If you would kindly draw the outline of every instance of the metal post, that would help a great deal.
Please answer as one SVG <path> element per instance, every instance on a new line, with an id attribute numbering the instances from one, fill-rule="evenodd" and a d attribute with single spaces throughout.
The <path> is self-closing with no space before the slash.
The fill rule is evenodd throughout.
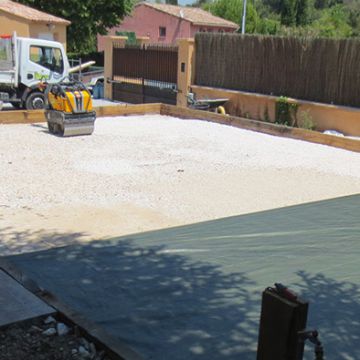
<path id="1" fill-rule="evenodd" d="M 142 83 L 142 103 L 144 104 L 146 99 L 145 92 L 145 70 L 147 66 L 147 57 L 146 48 L 146 44 L 143 44 L 142 47 L 141 53 L 142 57 L 141 66 L 142 66 L 141 73 L 142 79 L 141 77 Z"/>
<path id="2" fill-rule="evenodd" d="M 79 72 L 79 77 L 78 81 L 82 81 L 82 71 L 81 67 L 82 63 L 82 59 L 80 57 L 79 62 L 80 67 Z"/>
<path id="3" fill-rule="evenodd" d="M 245 34 L 246 22 L 246 14 L 247 0 L 243 0 L 243 9 L 242 26 L 242 34 Z"/>

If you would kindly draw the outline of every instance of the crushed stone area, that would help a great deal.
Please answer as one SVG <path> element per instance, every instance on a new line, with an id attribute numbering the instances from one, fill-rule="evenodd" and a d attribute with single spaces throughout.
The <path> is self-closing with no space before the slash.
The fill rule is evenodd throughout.
<path id="1" fill-rule="evenodd" d="M 157 115 L 97 118 L 94 135 L 90 136 L 63 138 L 50 135 L 45 124 L 21 125 L 0 125 L 0 229 L 3 235 L 15 237 L 19 243 L 25 232 L 28 239 L 36 232 L 55 232 L 59 235 L 75 233 L 88 238 L 105 237 L 207 220 L 353 194 L 360 192 L 360 154 L 330 147 L 289 139 L 276 137 L 204 121 L 180 119 Z M 45 239 L 47 244 L 53 240 Z"/>
<path id="2" fill-rule="evenodd" d="M 71 360 L 83 360 L 87 359 L 100 360 L 110 360 L 104 350 L 97 349 L 95 345 L 80 335 L 77 330 L 68 326 L 52 317 L 42 319 L 39 318 L 29 321 L 13 324 L 4 328 L 0 329 L 0 360 Z"/>
<path id="3" fill-rule="evenodd" d="M 114 106 L 122 104 L 126 104 L 124 102 L 112 100 L 106 99 L 92 99 L 94 108 L 95 107 L 104 106 Z"/>

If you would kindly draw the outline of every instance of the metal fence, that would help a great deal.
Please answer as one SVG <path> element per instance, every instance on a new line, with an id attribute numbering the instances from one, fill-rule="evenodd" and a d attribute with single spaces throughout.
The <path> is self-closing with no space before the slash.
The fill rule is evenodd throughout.
<path id="1" fill-rule="evenodd" d="M 195 83 L 198 85 L 260 93 L 278 96 L 284 96 L 313 101 L 360 107 L 360 40 L 354 39 L 328 39 L 316 38 L 312 39 L 284 37 L 256 36 L 228 34 L 214 34 L 200 33 L 195 36 L 196 56 L 196 70 Z"/>
<path id="2" fill-rule="evenodd" d="M 113 54 L 113 96 L 116 100 L 134 103 L 141 103 L 162 102 L 172 104 L 176 104 L 177 75 L 178 53 L 178 48 L 173 46 L 157 45 L 127 45 L 124 47 L 119 47 L 114 43 Z"/>

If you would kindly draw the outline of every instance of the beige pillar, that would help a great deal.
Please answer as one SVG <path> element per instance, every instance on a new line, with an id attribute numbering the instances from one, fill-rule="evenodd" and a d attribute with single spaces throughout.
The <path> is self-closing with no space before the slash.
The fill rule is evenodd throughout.
<path id="1" fill-rule="evenodd" d="M 194 39 L 178 39 L 178 83 L 177 106 L 187 107 L 187 94 L 189 93 L 193 78 L 195 69 L 194 70 L 193 66 Z"/>
<path id="2" fill-rule="evenodd" d="M 105 36 L 104 63 L 104 79 L 105 77 L 104 86 L 104 96 L 108 99 L 112 99 L 112 83 L 108 81 L 113 79 L 113 52 L 114 42 L 119 47 L 124 47 L 128 37 L 120 36 Z"/>

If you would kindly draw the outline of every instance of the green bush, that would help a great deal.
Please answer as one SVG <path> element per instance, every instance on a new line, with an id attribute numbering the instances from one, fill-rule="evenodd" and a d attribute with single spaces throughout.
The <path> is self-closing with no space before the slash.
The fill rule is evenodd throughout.
<path id="1" fill-rule="evenodd" d="M 284 96 L 280 96 L 276 101 L 275 112 L 275 121 L 276 123 L 288 126 L 297 126 L 297 118 L 298 104 L 297 104 L 293 102 L 289 102 L 288 98 Z"/>
<path id="2" fill-rule="evenodd" d="M 304 111 L 301 111 L 299 114 L 299 119 L 298 126 L 301 128 L 309 130 L 314 130 L 316 127 L 316 125 L 311 115 L 310 115 L 308 110 Z"/>

